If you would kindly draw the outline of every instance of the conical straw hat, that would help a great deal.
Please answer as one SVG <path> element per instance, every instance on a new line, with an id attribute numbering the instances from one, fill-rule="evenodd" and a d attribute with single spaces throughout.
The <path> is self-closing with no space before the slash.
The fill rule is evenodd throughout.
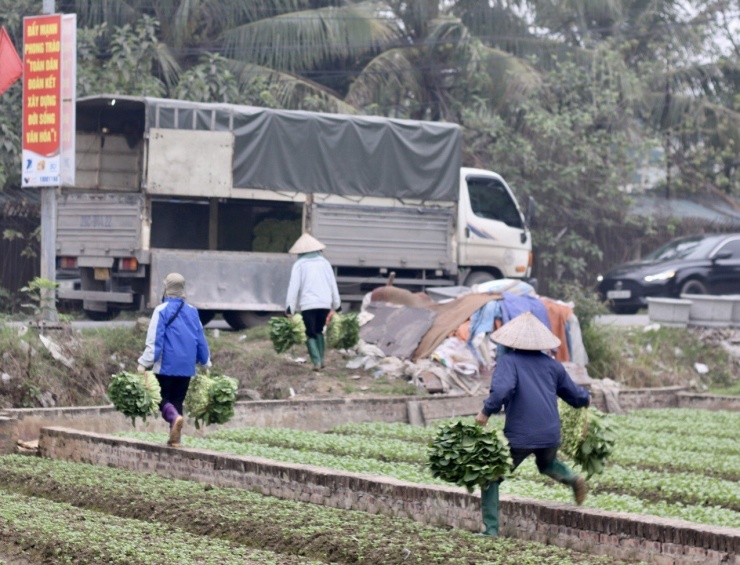
<path id="1" fill-rule="evenodd" d="M 323 250 L 327 247 L 308 233 L 304 233 L 294 244 L 290 249 L 288 253 L 295 254 L 300 254 Z"/>
<path id="2" fill-rule="evenodd" d="M 530 312 L 525 312 L 505 324 L 491 335 L 491 339 L 495 342 L 514 349 L 525 350 L 548 350 L 558 348 L 562 342 L 535 316 Z"/>

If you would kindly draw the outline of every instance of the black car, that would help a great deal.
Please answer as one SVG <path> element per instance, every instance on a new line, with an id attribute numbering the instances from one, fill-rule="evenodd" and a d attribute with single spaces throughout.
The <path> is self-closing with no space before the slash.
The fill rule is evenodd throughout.
<path id="1" fill-rule="evenodd" d="M 647 306 L 647 297 L 668 297 L 679 298 L 681 294 L 740 294 L 740 233 L 692 236 L 676 239 L 652 252 L 639 261 L 624 264 L 611 270 L 599 279 L 598 291 L 602 299 L 607 301 L 612 311 L 616 313 L 632 314 Z"/>

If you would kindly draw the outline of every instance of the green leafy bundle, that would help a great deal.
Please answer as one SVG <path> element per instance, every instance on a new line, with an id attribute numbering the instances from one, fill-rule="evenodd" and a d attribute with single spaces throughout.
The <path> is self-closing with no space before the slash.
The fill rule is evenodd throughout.
<path id="1" fill-rule="evenodd" d="M 301 314 L 296 314 L 290 317 L 274 317 L 269 320 L 270 336 L 274 349 L 278 353 L 282 353 L 297 345 L 306 343 L 306 338 L 305 327 Z"/>
<path id="2" fill-rule="evenodd" d="M 222 375 L 215 375 L 197 374 L 190 382 L 184 403 L 184 407 L 187 415 L 194 418 L 196 429 L 200 429 L 200 425 L 223 424 L 229 421 L 234 416 L 234 406 L 237 397 L 238 381 L 233 378 Z"/>
<path id="3" fill-rule="evenodd" d="M 143 374 L 127 372 L 123 371 L 112 376 L 108 389 L 108 395 L 116 410 L 131 418 L 134 426 L 137 416 L 146 421 L 147 416 L 157 414 L 161 400 L 161 391 L 160 386 L 153 372 L 148 371 Z"/>
<path id="4" fill-rule="evenodd" d="M 576 409 L 559 399 L 558 404 L 561 422 L 561 452 L 575 462 L 589 478 L 595 474 L 602 473 L 608 460 L 614 449 L 616 438 L 616 431 L 613 424 L 606 415 L 592 407 Z"/>
<path id="5" fill-rule="evenodd" d="M 503 477 L 511 471 L 512 463 L 507 440 L 501 432 L 489 431 L 476 424 L 457 421 L 440 425 L 435 439 L 429 446 L 429 467 L 434 477 L 464 487 L 471 493 L 477 486 L 482 487 Z"/>
<path id="6" fill-rule="evenodd" d="M 326 329 L 326 340 L 329 347 L 336 349 L 349 349 L 355 346 L 358 342 L 360 337 L 359 332 L 359 322 L 357 314 L 353 313 L 344 314 L 334 313 L 331 317 Z"/>

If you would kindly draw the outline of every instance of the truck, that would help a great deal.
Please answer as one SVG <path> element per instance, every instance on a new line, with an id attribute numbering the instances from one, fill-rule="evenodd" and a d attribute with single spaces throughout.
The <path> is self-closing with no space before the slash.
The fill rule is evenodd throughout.
<path id="1" fill-rule="evenodd" d="M 385 284 L 392 274 L 396 286 L 418 291 L 474 284 L 497 278 L 529 279 L 532 266 L 532 246 L 527 217 L 504 178 L 492 171 L 462 167 L 462 134 L 457 124 L 288 110 L 132 96 L 96 95 L 76 100 L 76 172 L 74 186 L 64 186 L 58 191 L 56 211 L 56 246 L 57 276 L 79 272 L 79 285 L 58 290 L 58 298 L 78 303 L 92 320 L 112 319 L 122 310 L 148 311 L 161 301 L 163 277 L 177 271 L 187 279 L 187 300 L 199 309 L 204 324 L 220 313 L 235 330 L 256 326 L 283 309 L 293 258 L 287 251 L 302 232 L 309 232 L 326 245 L 325 255 L 334 268 L 343 303 L 357 304 L 368 291 Z"/>

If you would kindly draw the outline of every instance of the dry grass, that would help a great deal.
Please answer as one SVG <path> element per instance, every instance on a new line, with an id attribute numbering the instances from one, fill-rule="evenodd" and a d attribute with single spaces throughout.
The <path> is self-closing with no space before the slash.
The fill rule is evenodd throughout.
<path id="1" fill-rule="evenodd" d="M 59 345 L 64 355 L 75 360 L 71 370 L 55 359 L 39 340 L 38 330 L 30 329 L 22 337 L 16 329 L 0 328 L 0 407 L 75 406 L 108 404 L 106 390 L 112 374 L 122 370 L 134 371 L 145 342 L 145 330 L 140 327 L 74 331 L 47 331 L 47 336 Z M 591 325 L 584 330 L 584 339 L 590 355 L 589 374 L 596 378 L 609 377 L 628 387 L 645 387 L 698 384 L 717 393 L 740 394 L 740 366 L 719 343 L 731 339 L 726 330 L 701 331 L 664 328 L 651 332 L 634 329 L 607 328 Z M 319 373 L 312 371 L 309 364 L 296 362 L 296 357 L 308 357 L 304 347 L 297 347 L 288 355 L 278 355 L 273 351 L 266 328 L 255 328 L 242 332 L 207 330 L 207 336 L 211 347 L 214 371 L 238 378 L 241 389 L 254 391 L 264 399 L 425 394 L 402 378 L 377 377 L 366 371 L 345 369 L 348 358 L 333 350 L 327 351 L 327 368 Z M 703 363 L 710 369 L 703 376 L 695 368 L 695 363 Z"/>
<path id="2" fill-rule="evenodd" d="M 738 382 L 738 359 L 733 359 L 726 350 L 721 347 L 720 342 L 732 338 L 732 330 L 714 330 L 667 328 L 645 331 L 641 328 L 610 328 L 591 326 L 584 333 L 584 339 L 590 356 L 589 373 L 594 378 L 610 378 L 625 386 L 635 388 L 684 385 L 693 385 L 723 389 L 731 387 Z M 697 364 L 706 365 L 708 371 L 702 375 L 696 368 Z"/>

